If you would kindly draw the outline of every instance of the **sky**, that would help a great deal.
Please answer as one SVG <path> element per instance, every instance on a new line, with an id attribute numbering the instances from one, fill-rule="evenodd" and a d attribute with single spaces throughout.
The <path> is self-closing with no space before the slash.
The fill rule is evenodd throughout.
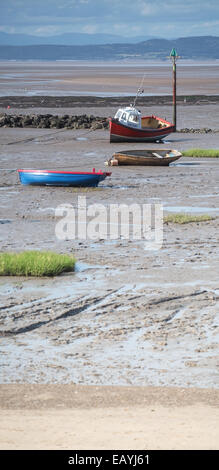
<path id="1" fill-rule="evenodd" d="M 141 36 L 148 36 L 163 37 L 167 39 L 190 36 L 209 35 L 219 36 L 219 0 L 118 0 L 0 0 L 0 31 L 10 33 L 22 33 L 40 36 L 48 36 L 72 32 L 89 33 L 109 33 L 128 37 Z"/>

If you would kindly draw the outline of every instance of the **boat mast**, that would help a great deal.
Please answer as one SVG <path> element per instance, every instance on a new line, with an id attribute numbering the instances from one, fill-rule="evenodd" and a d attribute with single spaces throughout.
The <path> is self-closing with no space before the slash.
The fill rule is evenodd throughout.
<path id="1" fill-rule="evenodd" d="M 137 99 L 139 95 L 144 93 L 144 89 L 142 89 L 143 84 L 145 76 L 145 74 L 144 74 L 139 87 L 136 94 L 133 105 L 133 107 L 135 107 Z"/>

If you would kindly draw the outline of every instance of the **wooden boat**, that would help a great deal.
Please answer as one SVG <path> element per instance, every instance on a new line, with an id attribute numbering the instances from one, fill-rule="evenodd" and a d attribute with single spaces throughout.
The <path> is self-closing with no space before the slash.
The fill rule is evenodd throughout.
<path id="1" fill-rule="evenodd" d="M 98 185 L 100 181 L 104 180 L 106 177 L 112 174 L 109 172 L 102 172 L 101 170 L 96 173 L 94 168 L 92 172 L 82 172 L 60 171 L 47 170 L 25 169 L 18 169 L 19 176 L 21 184 L 28 185 L 40 185 L 63 186 L 90 186 L 94 187 Z"/>
<path id="2" fill-rule="evenodd" d="M 127 150 L 114 153 L 111 159 L 104 163 L 109 166 L 120 165 L 139 165 L 146 166 L 144 165 L 153 166 L 167 166 L 171 163 L 180 158 L 182 155 L 179 151 L 175 150 L 170 150 L 164 149 L 160 150 L 154 149 L 147 149 L 143 150 Z"/>
<path id="3" fill-rule="evenodd" d="M 142 117 L 140 111 L 130 105 L 129 107 L 121 108 L 118 110 L 114 117 L 109 119 L 110 133 L 110 142 L 139 142 L 156 141 L 160 141 L 174 131 L 174 125 L 167 121 L 154 115 L 150 116 L 146 116 Z"/>

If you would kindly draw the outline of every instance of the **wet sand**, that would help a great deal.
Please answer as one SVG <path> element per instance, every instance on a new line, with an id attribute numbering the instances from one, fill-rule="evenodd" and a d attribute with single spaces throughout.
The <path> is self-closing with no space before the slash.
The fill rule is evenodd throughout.
<path id="1" fill-rule="evenodd" d="M 23 96 L 35 96 L 39 95 L 60 96 L 67 95 L 84 96 L 88 95 L 95 96 L 118 96 L 135 95 L 140 85 L 144 89 L 144 95 L 172 95 L 172 65 L 169 59 L 165 61 L 145 61 L 113 62 L 65 61 L 50 62 L 42 61 L 13 61 L 1 62 L 0 96 L 18 95 Z M 177 62 L 177 95 L 218 95 L 219 61 L 210 61 L 194 62 L 182 59 Z"/>
<path id="2" fill-rule="evenodd" d="M 218 159 L 194 159 L 182 158 L 170 167 L 112 168 L 112 175 L 95 189 L 36 187 L 23 187 L 18 180 L 16 168 L 58 168 L 88 171 L 93 168 L 106 170 L 104 163 L 118 148 L 118 144 L 109 144 L 108 130 L 84 131 L 2 128 L 1 132 L 0 161 L 0 209 L 1 251 L 17 251 L 21 249 L 50 249 L 74 254 L 77 259 L 76 272 L 51 279 L 0 278 L 1 377 L 0 400 L 2 430 L 0 436 L 1 448 L 122 448 L 170 448 L 217 448 L 216 406 L 218 402 L 218 341 L 217 324 L 219 287 L 218 280 Z M 185 225 L 165 224 L 162 249 L 152 252 L 145 249 L 145 240 L 58 240 L 55 235 L 56 218 L 55 209 L 59 204 L 68 203 L 77 208 L 78 196 L 85 196 L 87 204 L 100 203 L 108 207 L 112 203 L 138 204 L 161 202 L 164 207 L 164 214 L 181 211 L 197 214 L 206 213 L 216 217 L 208 222 Z M 198 135 L 177 133 L 170 135 L 166 144 L 153 144 L 153 148 L 175 148 L 179 150 L 195 147 L 219 148 L 218 134 Z M 190 121 L 189 127 L 213 127 L 219 106 L 209 103 L 204 106 L 182 106 L 179 110 L 179 124 Z M 170 107 L 157 106 L 153 112 L 161 116 L 172 113 Z M 94 107 L 91 113 L 111 115 L 114 108 L 99 109 Z M 132 148 L 151 148 L 151 144 L 133 144 Z M 77 422 L 78 436 L 72 431 L 72 422 Z M 79 114 L 87 113 L 87 108 L 75 108 Z M 128 148 L 127 144 L 119 144 L 120 150 Z M 56 437 L 50 432 L 55 426 L 57 431 Z M 45 113 L 52 110 L 44 108 Z"/>

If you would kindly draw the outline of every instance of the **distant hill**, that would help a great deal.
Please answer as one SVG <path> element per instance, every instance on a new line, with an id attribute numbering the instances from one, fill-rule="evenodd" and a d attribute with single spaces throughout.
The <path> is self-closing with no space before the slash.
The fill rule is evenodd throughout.
<path id="1" fill-rule="evenodd" d="M 170 53 L 174 46 L 181 58 L 192 59 L 219 59 L 219 37 L 207 36 L 195 37 L 180 38 L 172 40 L 160 39 L 152 39 L 140 42 L 136 44 L 126 43 L 94 45 L 75 46 L 55 45 L 10 46 L 0 46 L 0 59 L 4 60 L 80 60 L 121 60 L 125 58 L 165 59 Z"/>
<path id="2" fill-rule="evenodd" d="M 75 33 L 68 33 L 59 35 L 43 37 L 44 36 L 36 36 L 24 34 L 12 34 L 0 32 L 0 45 L 24 46 L 37 45 L 98 45 L 118 43 L 136 43 L 154 38 L 151 36 L 145 35 L 129 38 L 118 35 L 108 34 L 97 34 Z"/>

